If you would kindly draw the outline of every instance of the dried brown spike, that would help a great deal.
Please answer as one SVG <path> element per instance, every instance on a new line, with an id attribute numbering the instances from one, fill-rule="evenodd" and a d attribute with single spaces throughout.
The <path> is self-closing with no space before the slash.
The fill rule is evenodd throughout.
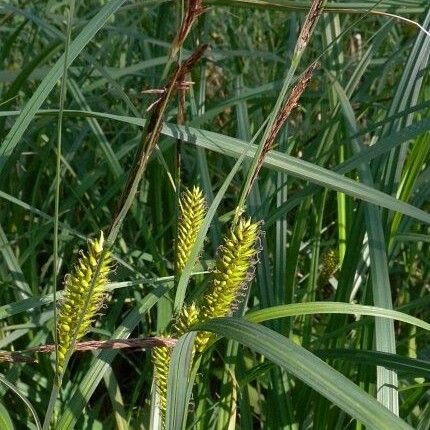
<path id="1" fill-rule="evenodd" d="M 300 98 L 312 78 L 313 73 L 317 66 L 316 61 L 307 68 L 297 82 L 283 106 L 279 111 L 265 142 L 259 158 L 258 163 L 252 178 L 251 187 L 258 175 L 267 154 L 272 148 L 278 134 L 282 127 L 289 117 L 292 111 L 297 105 Z"/>
<path id="2" fill-rule="evenodd" d="M 171 58 L 175 56 L 180 48 L 183 44 L 193 25 L 197 18 L 205 11 L 202 0 L 188 0 L 187 8 L 183 20 L 175 38 L 172 44 Z"/>
<path id="3" fill-rule="evenodd" d="M 310 9 L 307 15 L 299 36 L 296 47 L 296 54 L 303 52 L 308 42 L 313 29 L 317 22 L 317 21 L 323 10 L 323 6 L 326 0 L 314 0 L 311 5 Z"/>

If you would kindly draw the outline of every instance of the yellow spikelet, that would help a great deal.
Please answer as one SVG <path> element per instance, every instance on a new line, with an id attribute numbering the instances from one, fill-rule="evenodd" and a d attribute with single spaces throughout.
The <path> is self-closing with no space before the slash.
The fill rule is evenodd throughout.
<path id="1" fill-rule="evenodd" d="M 88 331 L 97 313 L 100 309 L 103 303 L 109 274 L 111 267 L 111 253 L 107 252 L 105 255 L 96 278 L 96 269 L 103 251 L 104 241 L 103 233 L 101 232 L 100 238 L 88 241 L 88 251 L 83 253 L 70 274 L 66 276 L 64 292 L 62 300 L 59 308 L 57 326 L 58 343 L 57 358 L 58 369 L 60 374 L 64 373 L 65 362 L 68 355 L 74 350 L 74 343 L 85 335 Z"/>
<path id="2" fill-rule="evenodd" d="M 163 419 L 164 420 L 165 413 L 167 404 L 167 384 L 169 367 L 171 355 L 171 350 L 167 347 L 155 347 L 152 351 L 152 360 L 154 365 L 155 379 L 160 411 Z"/>
<path id="3" fill-rule="evenodd" d="M 199 186 L 195 186 L 191 189 L 186 189 L 182 195 L 180 201 L 180 214 L 178 228 L 177 247 L 176 245 L 177 252 L 175 264 L 175 274 L 180 276 L 189 258 L 189 256 L 206 213 L 206 208 L 205 199 L 202 191 Z"/>
<path id="4" fill-rule="evenodd" d="M 251 219 L 247 219 L 241 218 L 235 226 L 230 231 L 220 249 L 220 251 L 213 274 L 213 279 L 209 290 L 204 296 L 201 303 L 198 307 L 198 322 L 202 322 L 209 319 L 227 316 L 235 305 L 239 301 L 244 289 L 251 279 L 253 275 L 253 269 L 256 261 L 257 245 L 259 233 L 259 223 L 252 223 Z M 204 333 L 200 333 L 196 338 L 196 350 L 200 352 L 204 349 L 211 336 L 210 334 Z"/>
<path id="5" fill-rule="evenodd" d="M 159 402 L 159 406 L 163 420 L 165 414 L 167 402 L 167 385 L 169 365 L 171 356 L 171 350 L 166 347 L 155 347 L 152 351 L 152 358 L 154 367 L 156 386 Z M 190 327 L 196 323 L 197 319 L 197 310 L 194 304 L 189 305 L 191 306 L 184 306 L 178 316 L 172 328 L 172 336 L 178 338 L 184 334 L 188 329 Z"/>
<path id="6" fill-rule="evenodd" d="M 199 312 L 194 303 L 188 306 L 184 306 L 176 319 L 174 324 L 172 328 L 172 336 L 177 338 L 181 336 L 192 326 L 196 324 L 199 320 Z"/>
<path id="7" fill-rule="evenodd" d="M 320 273 L 318 279 L 318 285 L 321 287 L 325 286 L 328 282 L 330 278 L 337 270 L 339 266 L 339 259 L 338 252 L 332 249 L 328 249 L 324 254 L 322 258 L 322 265 Z"/>

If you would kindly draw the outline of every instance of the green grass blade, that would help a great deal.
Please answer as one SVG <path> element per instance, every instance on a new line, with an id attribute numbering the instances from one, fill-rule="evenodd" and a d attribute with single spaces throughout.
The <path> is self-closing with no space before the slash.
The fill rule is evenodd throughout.
<path id="1" fill-rule="evenodd" d="M 370 428 L 381 429 L 385 428 L 410 430 L 411 428 L 408 424 L 396 416 L 344 376 L 325 363 L 310 352 L 281 335 L 267 328 L 244 320 L 233 318 L 213 320 L 198 326 L 198 330 L 210 331 L 222 336 L 234 339 L 252 350 L 261 354 L 278 365 L 284 368 L 335 404 L 350 415 Z"/>
<path id="2" fill-rule="evenodd" d="M 430 332 L 430 324 L 419 319 L 404 313 L 389 309 L 381 308 L 374 306 L 335 302 L 311 302 L 309 303 L 297 303 L 277 306 L 260 310 L 249 312 L 245 317 L 251 321 L 257 323 L 274 319 L 299 315 L 320 314 L 340 314 L 363 315 L 392 319 L 414 325 Z"/>
<path id="3" fill-rule="evenodd" d="M 0 403 L 0 428 L 4 429 L 5 430 L 14 430 L 14 428 L 13 423 L 7 410 L 3 404 L 4 403 Z"/>
<path id="4" fill-rule="evenodd" d="M 339 191 L 351 196 L 417 219 L 426 223 L 430 223 L 430 215 L 424 211 L 399 200 L 389 195 L 343 176 L 333 171 L 321 167 L 309 162 L 272 150 L 265 159 L 265 166 L 280 172 L 288 173 L 296 177 L 307 180 L 315 184 L 334 190 Z M 176 138 L 180 137 L 183 141 L 230 156 L 239 157 L 249 144 L 238 139 L 203 130 L 199 130 L 188 127 L 183 127 L 170 124 L 166 124 L 163 130 L 163 134 Z M 94 112 L 69 111 L 69 113 L 109 118 L 114 119 L 143 127 L 145 122 L 138 118 Z M 348 164 L 348 170 L 357 167 L 365 160 L 372 159 L 367 155 L 355 158 L 354 163 Z M 246 157 L 251 158 L 255 155 L 255 146 L 253 145 L 247 150 Z M 269 225 L 273 219 L 269 218 Z M 16 112 L 7 112 L 8 115 Z"/>
<path id="5" fill-rule="evenodd" d="M 364 208 L 370 260 L 370 268 L 373 299 L 376 306 L 392 309 L 393 303 L 390 281 L 385 237 L 383 227 L 381 214 L 376 206 L 364 202 Z M 393 372 L 381 367 L 377 367 L 377 386 L 378 398 L 380 402 L 395 414 L 399 414 L 399 402 L 396 388 L 398 383 L 397 375 Z M 377 318 L 375 322 L 375 343 L 378 351 L 396 354 L 396 343 L 393 322 Z M 358 134 L 358 127 L 352 107 L 344 91 L 335 80 L 333 86 L 337 93 L 348 128 L 352 134 Z M 370 187 L 374 188 L 374 183 L 371 168 L 363 163 L 358 169 L 363 182 Z M 354 137 L 351 141 L 353 151 L 359 154 L 362 150 L 362 143 Z"/>
<path id="6" fill-rule="evenodd" d="M 0 224 L 0 252 L 3 256 L 3 258 L 10 272 L 12 278 L 16 287 L 15 294 L 16 298 L 24 299 L 33 295 L 30 287 L 25 278 L 24 274 L 16 257 L 12 249 L 4 231 Z"/>
<path id="7" fill-rule="evenodd" d="M 65 58 L 64 53 L 57 61 L 35 91 L 30 99 L 25 106 L 9 132 L 0 147 L 0 173 L 2 172 L 9 158 L 18 144 L 25 131 L 44 101 L 52 90 L 63 72 Z M 92 39 L 114 13 L 121 7 L 125 0 L 112 0 L 103 7 L 88 23 L 75 39 L 70 43 L 67 61 L 67 67 L 69 67 L 84 48 Z"/>
<path id="8" fill-rule="evenodd" d="M 110 367 L 103 377 L 107 391 L 108 391 L 109 397 L 112 404 L 112 407 L 115 418 L 116 426 L 117 430 L 130 430 L 126 419 L 126 415 L 124 405 L 123 397 L 121 393 L 120 387 L 117 378 Z"/>
<path id="9" fill-rule="evenodd" d="M 427 361 L 415 359 L 398 355 L 374 351 L 370 351 L 351 349 L 345 349 L 341 350 L 323 350 L 313 351 L 317 356 L 324 359 L 331 358 L 349 361 L 360 364 L 365 364 L 371 366 L 382 366 L 393 370 L 400 373 L 402 377 L 424 377 L 428 378 L 430 375 L 430 365 Z"/>
<path id="10" fill-rule="evenodd" d="M 173 349 L 169 370 L 168 383 L 169 388 L 167 398 L 166 425 L 166 429 L 171 430 L 182 430 L 185 428 L 188 408 L 191 392 L 188 388 L 190 373 L 193 357 L 193 351 L 195 333 L 189 333 L 181 337 Z"/>
<path id="11" fill-rule="evenodd" d="M 420 13 L 424 11 L 427 5 L 426 0 L 419 0 L 413 1 L 405 5 L 394 0 L 386 0 L 378 2 L 374 0 L 364 0 L 353 2 L 327 2 L 324 8 L 325 12 L 331 12 L 351 14 L 353 13 L 364 14 L 362 13 L 379 14 L 382 12 L 390 12 L 394 14 L 407 14 Z M 311 1 L 273 0 L 207 0 L 208 4 L 246 7 L 251 8 L 256 8 L 275 9 L 297 11 L 307 12 L 310 7 Z"/>
<path id="12" fill-rule="evenodd" d="M 29 400 L 10 382 L 2 375 L 0 375 L 0 382 L 5 385 L 17 395 L 24 403 L 27 406 L 31 413 L 34 419 L 36 426 L 37 430 L 41 430 L 43 428 L 42 427 L 36 412 L 33 406 Z"/>

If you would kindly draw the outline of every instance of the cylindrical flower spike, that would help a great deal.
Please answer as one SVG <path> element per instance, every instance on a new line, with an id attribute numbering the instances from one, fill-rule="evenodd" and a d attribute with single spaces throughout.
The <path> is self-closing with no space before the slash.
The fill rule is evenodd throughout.
<path id="1" fill-rule="evenodd" d="M 152 351 L 152 359 L 154 366 L 154 370 L 155 380 L 158 397 L 159 407 L 161 414 L 162 421 L 164 419 L 167 403 L 167 388 L 168 374 L 171 355 L 171 350 L 167 347 L 155 347 Z"/>
<path id="2" fill-rule="evenodd" d="M 159 404 L 162 419 L 164 422 L 167 402 L 167 384 L 169 367 L 171 356 L 171 350 L 167 347 L 155 347 L 152 351 L 152 358 L 154 366 L 154 372 Z M 175 321 L 171 330 L 172 336 L 178 338 L 184 334 L 192 325 L 196 324 L 198 316 L 197 312 L 198 312 L 194 304 L 189 305 L 191 306 L 184 306 Z"/>
<path id="3" fill-rule="evenodd" d="M 184 306 L 181 310 L 174 323 L 172 329 L 172 336 L 177 338 L 181 336 L 192 326 L 199 322 L 199 312 L 194 303 L 188 306 Z"/>
<path id="4" fill-rule="evenodd" d="M 88 331 L 97 313 L 100 309 L 104 300 L 112 259 L 109 250 L 105 254 L 96 277 L 96 269 L 103 253 L 104 241 L 103 231 L 101 232 L 100 239 L 90 240 L 88 244 L 88 251 L 82 255 L 74 267 L 71 274 L 66 276 L 64 292 L 62 300 L 59 308 L 57 326 L 58 341 L 57 358 L 58 371 L 60 375 L 64 373 L 65 362 L 68 355 L 73 351 L 76 341 L 83 337 Z"/>
<path id="5" fill-rule="evenodd" d="M 206 205 L 204 196 L 202 191 L 199 186 L 195 186 L 191 189 L 187 188 L 181 196 L 179 203 L 179 217 L 175 264 L 175 277 L 180 276 L 188 260 L 206 213 Z M 167 385 L 168 371 L 171 353 L 169 348 L 165 347 L 155 347 L 152 352 L 152 358 L 154 365 L 154 374 L 155 378 L 160 410 L 163 421 L 166 408 L 167 398 Z M 172 329 L 175 336 L 180 337 L 190 325 L 191 315 L 195 312 L 195 308 L 188 310 L 188 308 L 184 307 L 177 319 Z"/>
<path id="6" fill-rule="evenodd" d="M 321 269 L 318 279 L 318 286 L 323 287 L 326 285 L 333 274 L 338 270 L 339 266 L 339 258 L 338 253 L 335 249 L 330 249 L 325 252 L 322 258 L 322 262 Z"/>
<path id="7" fill-rule="evenodd" d="M 184 306 L 172 326 L 171 335 L 177 338 L 181 336 L 192 326 L 210 319 L 228 315 L 239 299 L 245 288 L 251 280 L 258 250 L 259 223 L 252 223 L 251 220 L 240 219 L 225 238 L 217 259 L 212 282 L 209 290 L 197 305 L 193 303 L 188 306 Z M 153 349 L 152 357 L 154 362 L 156 386 L 162 419 L 164 421 L 167 403 L 167 385 L 169 364 L 171 357 L 171 350 L 166 347 L 158 347 Z M 204 332 L 197 335 L 195 342 L 195 351 L 200 353 L 204 350 L 212 335 Z"/>
<path id="8" fill-rule="evenodd" d="M 206 209 L 205 199 L 202 191 L 199 186 L 195 186 L 191 189 L 186 189 L 182 195 L 180 201 L 180 214 L 178 226 L 178 232 L 176 248 L 175 275 L 180 276 L 189 258 L 193 246 L 196 240 L 197 235 L 205 217 Z"/>
<path id="9" fill-rule="evenodd" d="M 216 265 L 213 274 L 213 279 L 209 290 L 204 296 L 198 308 L 198 314 L 197 321 L 202 322 L 210 319 L 227 316 L 238 302 L 243 291 L 252 279 L 253 271 L 256 261 L 256 255 L 258 251 L 259 229 L 259 223 L 254 223 L 249 219 L 240 218 L 236 225 L 232 227 L 229 233 L 224 240 L 224 244 L 220 247 L 220 251 L 216 261 Z M 198 333 L 195 343 L 197 352 L 203 351 L 211 336 L 209 333 Z"/>

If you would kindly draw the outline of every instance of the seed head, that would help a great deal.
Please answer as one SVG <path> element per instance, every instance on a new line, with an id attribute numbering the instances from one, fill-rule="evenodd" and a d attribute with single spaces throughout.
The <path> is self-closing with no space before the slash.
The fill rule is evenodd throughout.
<path id="1" fill-rule="evenodd" d="M 202 322 L 210 319 L 227 316 L 238 302 L 243 294 L 243 291 L 252 279 L 258 249 L 257 245 L 259 236 L 259 223 L 254 223 L 249 219 L 240 218 L 236 225 L 231 228 L 222 245 L 217 259 L 212 281 L 209 291 L 205 294 L 198 308 L 198 322 Z M 201 352 L 209 341 L 210 335 L 206 333 L 199 333 L 196 339 L 196 349 Z"/>
<path id="2" fill-rule="evenodd" d="M 57 358 L 58 370 L 61 375 L 64 371 L 65 362 L 68 355 L 73 351 L 76 341 L 83 337 L 88 331 L 97 313 L 100 309 L 104 301 L 106 288 L 108 281 L 108 277 L 111 267 L 111 254 L 109 251 L 105 254 L 96 277 L 96 269 L 100 261 L 103 252 L 104 242 L 104 237 L 101 231 L 100 239 L 89 240 L 87 253 L 83 253 L 70 274 L 66 276 L 64 292 L 58 315 L 57 327 L 58 341 Z"/>
<path id="3" fill-rule="evenodd" d="M 205 217 L 206 209 L 205 199 L 202 191 L 199 186 L 195 186 L 191 189 L 186 189 L 182 195 L 180 201 L 180 217 L 178 225 L 177 250 L 175 265 L 175 272 L 178 277 L 181 274 L 189 258 L 192 249 L 197 237 L 197 235 Z"/>
<path id="4" fill-rule="evenodd" d="M 165 416 L 167 401 L 167 385 L 169 366 L 171 355 L 171 350 L 167 347 L 155 347 L 152 351 L 152 358 L 154 367 L 156 386 L 159 402 L 159 406 L 163 421 Z M 196 323 L 198 315 L 197 314 L 197 310 L 194 304 L 189 305 L 191 306 L 184 306 L 175 321 L 171 330 L 172 336 L 179 338 L 181 336 L 193 325 Z"/>
<path id="5" fill-rule="evenodd" d="M 323 288 L 328 282 L 331 276 L 338 270 L 339 266 L 339 256 L 337 251 L 333 249 L 328 249 L 324 254 L 322 260 L 321 270 L 318 279 L 318 285 Z"/>
<path id="6" fill-rule="evenodd" d="M 156 347 L 152 349 L 152 359 L 154 366 L 155 380 L 159 403 L 159 407 L 163 422 L 165 417 L 167 402 L 167 386 L 169 367 L 171 356 L 171 352 L 170 348 L 166 347 Z"/>
<path id="7" fill-rule="evenodd" d="M 181 336 L 186 332 L 187 332 L 189 328 L 199 322 L 199 312 L 194 303 L 188 306 L 184 306 L 174 322 L 172 329 L 172 336 L 177 338 Z"/>

